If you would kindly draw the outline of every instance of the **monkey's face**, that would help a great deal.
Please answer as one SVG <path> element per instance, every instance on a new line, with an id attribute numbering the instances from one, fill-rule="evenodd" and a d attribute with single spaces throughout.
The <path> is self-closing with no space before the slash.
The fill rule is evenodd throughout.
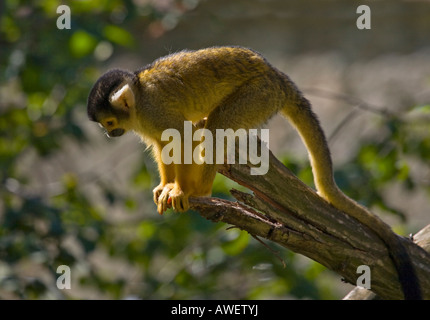
<path id="1" fill-rule="evenodd" d="M 87 112 L 90 120 L 97 122 L 105 129 L 108 137 L 117 137 L 121 136 L 126 132 L 134 129 L 132 118 L 135 116 L 135 95 L 133 91 L 133 81 L 134 75 L 125 71 L 116 69 L 108 72 L 101 77 L 96 83 L 92 89 L 88 98 Z"/>
<path id="2" fill-rule="evenodd" d="M 99 122 L 99 125 L 106 130 L 106 134 L 110 137 L 118 137 L 123 135 L 126 131 L 126 129 L 122 128 L 119 124 L 118 118 L 114 117 L 107 117 Z"/>

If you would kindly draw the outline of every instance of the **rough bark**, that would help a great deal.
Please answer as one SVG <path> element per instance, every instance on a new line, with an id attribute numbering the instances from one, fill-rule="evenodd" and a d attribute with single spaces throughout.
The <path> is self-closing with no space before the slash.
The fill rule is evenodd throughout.
<path id="1" fill-rule="evenodd" d="M 190 198 L 190 205 L 204 217 L 215 222 L 221 221 L 245 230 L 254 236 L 271 240 L 293 251 L 304 255 L 318 262 L 342 276 L 345 281 L 355 285 L 360 274 L 357 274 L 357 266 L 366 265 L 371 268 L 371 290 L 382 299 L 402 299 L 403 295 L 398 281 L 396 272 L 383 242 L 367 227 L 332 206 L 319 196 L 310 188 L 298 179 L 270 152 L 270 162 L 268 174 L 250 176 L 251 163 L 243 164 L 224 165 L 219 172 L 253 191 L 252 194 L 232 190 L 232 195 L 239 201 L 236 202 L 214 198 Z M 409 252 L 420 280 L 424 298 L 430 300 L 430 255 L 421 246 L 428 250 L 430 240 L 430 226 L 414 237 L 416 244 L 408 238 L 400 237 Z"/>

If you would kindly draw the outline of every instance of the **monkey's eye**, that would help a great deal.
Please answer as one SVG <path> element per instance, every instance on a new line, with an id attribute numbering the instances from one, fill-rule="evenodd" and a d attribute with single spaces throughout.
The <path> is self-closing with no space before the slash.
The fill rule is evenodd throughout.
<path id="1" fill-rule="evenodd" d="M 113 121 L 108 121 L 106 122 L 107 126 L 112 126 L 113 125 Z"/>

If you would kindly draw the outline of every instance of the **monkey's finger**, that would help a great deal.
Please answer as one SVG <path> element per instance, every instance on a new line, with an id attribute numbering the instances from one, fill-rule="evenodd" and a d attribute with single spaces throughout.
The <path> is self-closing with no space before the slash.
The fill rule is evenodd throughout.
<path id="1" fill-rule="evenodd" d="M 188 196 L 184 196 L 182 199 L 181 203 L 182 209 L 183 212 L 187 211 L 189 209 L 189 205 Z"/>
<path id="2" fill-rule="evenodd" d="M 158 192 L 154 192 L 153 196 L 153 200 L 155 204 L 158 204 L 158 199 L 161 193 L 161 191 L 156 191 Z"/>
<path id="3" fill-rule="evenodd" d="M 178 197 L 172 197 L 170 198 L 171 200 L 171 204 L 174 210 L 179 211 L 179 208 Z"/>
<path id="4" fill-rule="evenodd" d="M 159 201 L 159 205 L 161 205 L 160 208 L 161 211 L 163 212 L 167 211 L 168 208 L 167 203 L 168 202 L 164 201 L 160 203 Z"/>
<path id="5" fill-rule="evenodd" d="M 158 200 L 163 191 L 164 188 L 159 186 L 157 186 L 153 191 L 153 200 L 155 204 L 158 204 Z"/>
<path id="6" fill-rule="evenodd" d="M 164 211 L 163 205 L 163 201 L 160 201 L 160 198 L 157 204 L 157 210 L 160 215 L 162 215 L 165 210 Z"/>
<path id="7" fill-rule="evenodd" d="M 175 204 L 174 206 L 176 210 L 180 212 L 184 212 L 188 210 L 189 207 L 188 202 L 188 197 L 182 195 L 182 196 L 175 197 Z"/>
<path id="8" fill-rule="evenodd" d="M 159 214 L 163 214 L 163 212 L 167 210 L 167 200 L 168 194 L 167 194 L 164 192 L 162 192 L 162 193 L 158 199 L 157 208 Z"/>
<path id="9" fill-rule="evenodd" d="M 161 215 L 163 215 L 163 211 L 160 205 L 158 203 L 157 208 L 157 212 Z"/>
<path id="10" fill-rule="evenodd" d="M 183 212 L 183 210 L 181 202 L 181 198 L 183 197 L 180 196 L 175 196 L 172 201 L 172 205 L 175 210 L 179 212 Z"/>

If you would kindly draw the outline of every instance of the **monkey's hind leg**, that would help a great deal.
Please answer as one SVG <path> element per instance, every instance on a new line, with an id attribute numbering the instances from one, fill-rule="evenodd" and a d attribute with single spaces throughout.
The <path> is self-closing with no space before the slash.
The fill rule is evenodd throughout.
<path id="1" fill-rule="evenodd" d="M 284 102 L 284 94 L 279 90 L 279 86 L 270 79 L 264 78 L 258 78 L 247 82 L 240 87 L 223 101 L 223 103 L 216 108 L 208 115 L 205 128 L 211 131 L 214 138 L 216 137 L 217 129 L 225 129 L 223 130 L 233 129 L 235 137 L 238 129 L 257 129 L 275 114 L 279 111 Z M 216 163 L 216 155 L 214 151 L 213 156 L 213 164 L 204 164 L 199 183 L 203 189 L 211 190 L 212 186 L 218 167 Z M 224 139 L 224 155 L 228 153 L 226 139 Z M 213 145 L 215 149 L 216 144 L 214 139 Z M 217 148 L 215 152 L 220 152 Z"/>

